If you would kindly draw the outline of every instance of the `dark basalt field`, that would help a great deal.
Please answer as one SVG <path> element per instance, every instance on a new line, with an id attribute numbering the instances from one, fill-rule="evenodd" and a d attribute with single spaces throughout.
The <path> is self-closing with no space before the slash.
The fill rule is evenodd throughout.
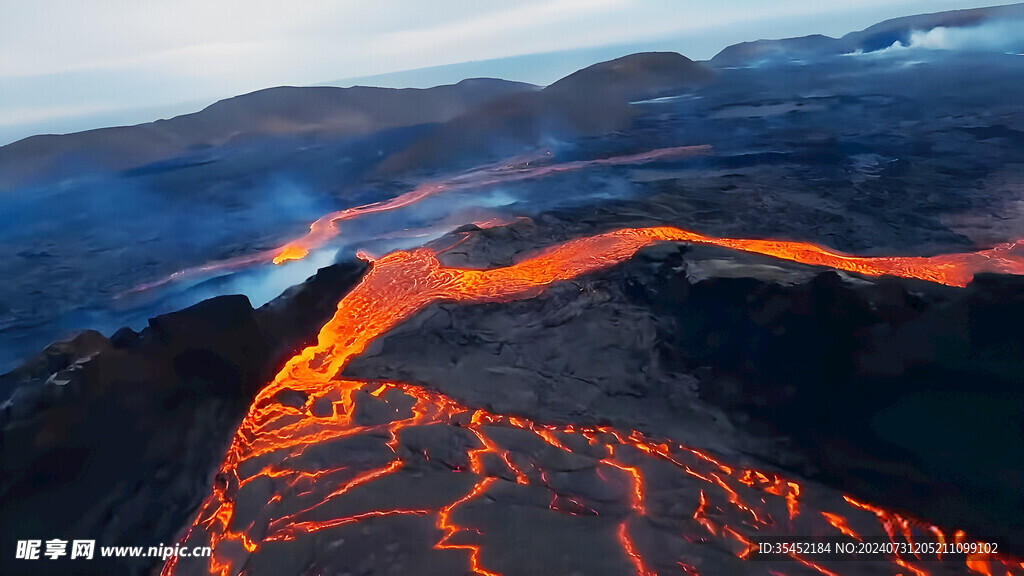
<path id="1" fill-rule="evenodd" d="M 638 574 L 916 574 L 1024 574 L 1024 279 L 1024 128 L 1022 51 L 906 48 L 915 30 L 1019 20 L 1018 8 L 894 21 L 834 41 L 823 37 L 739 45 L 702 64 L 672 53 L 638 54 L 582 70 L 546 88 L 481 79 L 425 91 L 274 89 L 223 101 L 194 116 L 107 131 L 29 139 L 0 148 L 0 206 L 21 224 L 1 230 L 0 299 L 0 438 L 0 574 L 28 573 L 9 550 L 21 538 L 95 538 L 100 546 L 213 545 L 213 558 L 60 560 L 34 563 L 32 574 Z M 780 258 L 680 238 L 640 240 L 622 230 L 670 226 L 713 238 L 808 242 L 860 257 L 921 257 L 985 251 L 965 287 L 892 268 L 890 276 L 816 265 L 792 249 Z M 765 560 L 752 551 L 765 538 L 892 542 L 996 542 L 1002 555 L 936 559 L 892 554 L 842 561 L 805 555 Z M 341 213 L 322 236 L 304 236 L 313 220 Z M 285 245 L 308 249 L 309 255 L 273 265 Z"/>

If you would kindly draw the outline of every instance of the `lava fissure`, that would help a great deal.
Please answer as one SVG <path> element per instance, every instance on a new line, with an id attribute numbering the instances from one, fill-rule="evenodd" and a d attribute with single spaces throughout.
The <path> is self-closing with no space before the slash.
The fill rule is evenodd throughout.
<path id="1" fill-rule="evenodd" d="M 170 283 L 218 272 L 241 269 L 248 266 L 270 262 L 277 264 L 305 258 L 311 251 L 324 245 L 340 233 L 339 223 L 370 215 L 404 208 L 441 193 L 449 191 L 484 188 L 500 184 L 547 177 L 551 175 L 582 170 L 598 166 L 619 166 L 645 163 L 707 153 L 712 149 L 707 145 L 662 148 L 639 153 L 596 159 L 550 164 L 543 163 L 551 153 L 541 153 L 528 159 L 517 159 L 476 168 L 442 181 L 424 183 L 391 199 L 343 209 L 326 214 L 312 223 L 304 236 L 292 240 L 277 248 L 215 261 L 177 271 L 161 279 L 138 286 L 124 294 L 144 292 Z M 505 220 L 496 218 L 495 224 Z"/>
<path id="2" fill-rule="evenodd" d="M 923 258 L 856 258 L 804 243 L 712 238 L 670 227 L 617 230 L 556 245 L 505 269 L 473 270 L 444 267 L 429 248 L 397 252 L 381 257 L 353 290 L 339 302 L 335 316 L 321 329 L 316 343 L 294 356 L 259 394 L 238 430 L 221 467 L 217 483 L 186 539 L 205 539 L 214 550 L 204 570 L 223 576 L 238 574 L 249 555 L 258 554 L 263 543 L 297 539 L 382 518 L 434 517 L 435 550 L 468 552 L 468 568 L 476 574 L 499 575 L 500 566 L 484 565 L 485 544 L 452 542 L 463 534 L 486 540 L 488 532 L 469 519 L 457 522 L 453 516 L 499 486 L 512 490 L 544 489 L 554 493 L 546 513 L 572 513 L 554 504 L 560 496 L 594 512 L 593 521 L 613 519 L 622 561 L 640 576 L 667 573 L 688 565 L 680 557 L 661 564 L 647 557 L 632 532 L 657 506 L 639 460 L 646 457 L 671 464 L 699 501 L 681 533 L 690 542 L 703 541 L 708 534 L 741 560 L 750 557 L 756 537 L 772 534 L 841 534 L 855 541 L 863 534 L 863 521 L 851 528 L 855 516 L 839 512 L 843 505 L 853 513 L 870 512 L 887 538 L 894 542 L 912 540 L 914 527 L 940 541 L 945 533 L 937 527 L 847 497 L 830 505 L 828 514 L 801 514 L 807 487 L 770 472 L 730 466 L 700 449 L 606 426 L 547 424 L 464 406 L 445 395 L 409 384 L 340 378 L 346 363 L 386 332 L 435 301 L 498 302 L 533 297 L 546 286 L 622 262 L 644 246 L 659 241 L 682 241 L 712 244 L 870 275 L 893 274 L 963 286 L 979 269 L 1024 273 L 1024 258 L 1005 246 L 979 253 Z M 457 498 L 439 502 L 432 494 L 394 495 L 395 506 L 353 510 L 322 519 L 353 494 L 430 463 L 430 454 L 405 446 L 408 433 L 435 425 L 456 431 L 466 444 L 449 456 L 444 472 L 473 486 Z M 588 468 L 615 498 L 605 501 L 557 491 L 549 478 L 554 466 L 539 452 L 520 459 L 494 435 L 504 429 L 526 432 L 555 454 L 589 461 Z M 239 501 L 257 477 L 271 488 L 275 512 L 299 490 L 296 478 L 303 479 L 302 499 L 314 504 L 243 526 L 236 525 Z M 288 468 L 329 449 L 345 450 L 346 443 L 365 441 L 381 449 L 385 464 L 357 466 L 343 458 L 320 473 Z M 998 564 L 1011 574 L 1020 561 L 1004 557 L 969 557 L 965 568 L 984 575 Z M 896 555 L 891 560 L 896 569 L 924 576 L 925 570 Z M 301 408 L 282 403 L 286 391 L 302 392 L 308 398 Z M 806 559 L 793 557 L 808 568 L 830 576 L 832 569 Z M 182 569 L 182 561 L 167 562 L 161 574 L 168 576 Z M 338 481 L 333 475 L 344 468 L 355 473 L 348 481 Z M 573 438 L 601 451 L 571 449 Z M 490 461 L 501 462 L 509 474 L 488 467 Z M 772 519 L 789 516 L 786 526 Z M 329 403 L 331 411 L 313 409 Z"/>

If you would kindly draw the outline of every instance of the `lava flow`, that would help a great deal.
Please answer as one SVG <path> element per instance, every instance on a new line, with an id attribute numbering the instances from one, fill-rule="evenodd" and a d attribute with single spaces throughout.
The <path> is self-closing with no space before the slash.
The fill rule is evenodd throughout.
<path id="1" fill-rule="evenodd" d="M 644 152 L 598 159 L 549 164 L 544 163 L 550 153 L 480 167 L 441 181 L 424 183 L 411 190 L 388 200 L 349 208 L 329 213 L 313 222 L 308 233 L 277 248 L 207 263 L 175 272 L 161 279 L 135 287 L 127 293 L 143 292 L 174 282 L 222 271 L 239 269 L 256 264 L 271 262 L 278 264 L 305 258 L 311 250 L 322 246 L 340 233 L 339 223 L 373 214 L 395 210 L 409 206 L 442 192 L 482 188 L 499 184 L 546 177 L 555 174 L 577 171 L 598 166 L 635 165 L 710 152 L 710 145 L 661 148 Z"/>
<path id="2" fill-rule="evenodd" d="M 509 267 L 487 270 L 445 268 L 430 249 L 396 252 L 377 260 L 362 281 L 339 303 L 336 314 L 320 331 L 317 344 L 299 352 L 257 396 L 234 438 L 209 496 L 184 541 L 190 545 L 210 544 L 214 553 L 208 561 L 173 559 L 164 566 L 163 575 L 204 572 L 226 576 L 241 573 L 250 555 L 281 554 L 284 543 L 302 541 L 301 551 L 329 544 L 333 552 L 316 561 L 365 561 L 367 544 L 386 537 L 390 530 L 424 535 L 425 547 L 405 537 L 392 544 L 428 556 L 437 573 L 507 574 L 517 566 L 502 536 L 559 538 L 544 519 L 579 522 L 597 552 L 572 561 L 601 563 L 600 571 L 648 575 L 674 573 L 698 574 L 717 550 L 717 573 L 739 573 L 736 561 L 751 573 L 839 575 L 845 569 L 796 553 L 787 564 L 748 562 L 760 537 L 794 535 L 827 535 L 851 540 L 884 537 L 894 542 L 970 542 L 960 531 L 949 537 L 938 527 L 766 471 L 730 465 L 710 453 L 672 441 L 607 426 L 544 423 L 465 406 L 440 393 L 404 383 L 354 380 L 339 376 L 349 360 L 385 332 L 435 301 L 500 302 L 536 296 L 548 285 L 625 261 L 643 246 L 662 240 L 708 243 L 871 275 L 893 274 L 964 286 L 975 270 L 1024 272 L 1020 243 L 979 253 L 927 258 L 855 258 L 803 243 L 715 239 L 670 227 L 620 230 L 557 245 Z M 1010 557 L 975 554 L 959 564 L 963 571 L 993 575 L 1024 574 L 1024 564 Z M 872 573 L 922 576 L 935 573 L 919 557 L 894 554 L 875 561 Z M 537 522 L 511 525 L 489 502 L 513 499 Z M 675 539 L 673 547 L 658 545 L 666 531 Z"/>

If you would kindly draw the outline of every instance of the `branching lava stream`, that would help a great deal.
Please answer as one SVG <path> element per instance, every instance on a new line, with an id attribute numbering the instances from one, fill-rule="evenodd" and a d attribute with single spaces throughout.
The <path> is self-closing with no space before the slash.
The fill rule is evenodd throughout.
<path id="1" fill-rule="evenodd" d="M 430 197 L 444 192 L 467 189 L 479 189 L 494 185 L 547 177 L 552 175 L 578 171 L 600 166 L 638 165 L 661 160 L 670 160 L 709 152 L 712 147 L 705 145 L 662 148 L 631 154 L 588 160 L 581 160 L 558 163 L 545 163 L 548 154 L 540 154 L 476 168 L 445 179 L 423 183 L 408 191 L 390 199 L 331 212 L 313 222 L 304 236 L 292 240 L 280 247 L 215 261 L 177 271 L 163 278 L 137 286 L 122 295 L 147 291 L 170 283 L 214 273 L 240 269 L 250 266 L 270 262 L 277 264 L 303 259 L 314 249 L 321 247 L 340 233 L 340 223 L 347 221 L 411 206 Z"/>
<path id="2" fill-rule="evenodd" d="M 870 275 L 892 274 L 963 286 L 977 270 L 1024 273 L 1021 242 L 978 253 L 920 258 L 854 258 L 805 243 L 711 238 L 670 227 L 619 230 L 554 246 L 507 268 L 471 270 L 444 267 L 430 249 L 392 253 L 374 262 L 369 274 L 338 304 L 337 312 L 319 333 L 318 342 L 292 358 L 255 399 L 224 460 L 214 488 L 183 541 L 214 548 L 212 559 L 169 561 L 162 575 L 207 572 L 224 576 L 241 573 L 249 556 L 284 543 L 382 522 L 431 522 L 431 553 L 462 566 L 458 573 L 509 574 L 510 566 L 479 515 L 492 494 L 548 495 L 546 513 L 586 522 L 615 549 L 608 560 L 626 574 L 696 574 L 703 569 L 693 557 L 666 558 L 644 535 L 668 516 L 663 489 L 650 479 L 650 469 L 668 468 L 691 505 L 672 530 L 684 542 L 713 547 L 744 567 L 763 566 L 763 574 L 842 574 L 851 563 L 826 563 L 796 554 L 786 564 L 743 562 L 755 552 L 754 539 L 768 535 L 824 535 L 856 541 L 881 535 L 894 542 L 970 542 L 962 532 L 951 533 L 924 522 L 784 478 L 772 472 L 732 466 L 709 453 L 672 441 L 607 426 L 551 424 L 464 406 L 443 394 L 406 383 L 350 380 L 339 376 L 347 362 L 383 334 L 435 301 L 498 302 L 534 297 L 550 284 L 621 263 L 647 244 L 663 240 L 707 243 Z M 964 560 L 924 564 L 918 556 L 891 554 L 872 573 L 911 576 L 970 572 L 989 575 L 1024 574 L 1024 563 L 1007 556 L 970 555 Z M 446 489 L 403 490 L 399 495 L 382 486 L 399 475 L 411 482 L 439 481 Z M 445 432 L 449 454 L 435 454 L 416 443 L 417 434 Z M 356 441 L 374 445 L 352 460 L 324 455 Z M 532 442 L 530 450 L 508 449 L 510 433 L 522 444 Z M 811 490 L 822 492 L 808 501 Z"/>

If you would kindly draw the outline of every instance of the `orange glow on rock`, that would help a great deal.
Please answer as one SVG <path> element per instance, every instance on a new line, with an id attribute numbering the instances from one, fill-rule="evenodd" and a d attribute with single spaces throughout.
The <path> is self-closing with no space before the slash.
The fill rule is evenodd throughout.
<path id="1" fill-rule="evenodd" d="M 481 550 L 479 545 L 461 544 L 453 544 L 447 543 L 451 537 L 463 529 L 449 520 L 455 508 L 464 503 L 480 496 L 497 480 L 493 477 L 486 477 L 476 484 L 468 494 L 442 509 L 438 514 L 437 527 L 444 535 L 435 546 L 436 549 L 447 550 L 466 550 L 470 552 L 470 564 L 469 568 L 472 573 L 484 576 L 500 576 L 502 574 L 485 569 L 481 566 L 479 557 Z"/>
<path id="2" fill-rule="evenodd" d="M 827 512 L 821 512 L 822 516 L 827 520 L 829 524 L 833 526 L 843 534 L 858 541 L 862 541 L 862 538 L 850 527 L 847 519 L 840 515 Z"/>
<path id="3" fill-rule="evenodd" d="M 790 528 L 772 520 L 772 509 L 823 533 L 836 528 L 853 540 L 859 537 L 850 526 L 853 517 L 836 512 L 800 515 L 806 488 L 771 472 L 729 465 L 710 453 L 636 431 L 581 424 L 557 425 L 463 406 L 443 394 L 410 384 L 347 379 L 340 376 L 347 363 L 377 338 L 432 303 L 443 300 L 466 302 L 503 302 L 535 296 L 551 284 L 624 262 L 642 247 L 661 240 L 711 244 L 870 275 L 893 274 L 963 286 L 979 269 L 1024 273 L 1020 242 L 981 253 L 923 258 L 856 258 L 800 242 L 716 239 L 670 227 L 624 229 L 574 240 L 540 251 L 512 266 L 485 271 L 444 267 L 430 249 L 394 252 L 377 260 L 359 284 L 340 301 L 334 316 L 319 332 L 317 343 L 296 354 L 258 394 L 224 458 L 217 482 L 186 538 L 205 537 L 214 550 L 208 566 L 210 574 L 235 576 L 247 554 L 257 553 L 264 542 L 294 540 L 302 535 L 391 517 L 432 516 L 439 536 L 434 549 L 466 551 L 468 571 L 486 576 L 501 575 L 485 562 L 483 545 L 453 542 L 455 535 L 482 535 L 480 531 L 455 521 L 456 509 L 483 496 L 495 486 L 542 486 L 553 492 L 551 510 L 572 514 L 587 510 L 593 505 L 553 488 L 546 470 L 533 460 L 523 466 L 496 440 L 495 429 L 506 428 L 528 432 L 550 449 L 572 454 L 570 437 L 589 447 L 600 446 L 605 456 L 598 458 L 594 473 L 611 488 L 622 487 L 616 478 L 627 477 L 617 533 L 618 545 L 639 576 L 659 574 L 629 529 L 649 519 L 648 484 L 635 458 L 647 458 L 676 471 L 690 482 L 700 482 L 699 503 L 684 534 L 696 538 L 712 537 L 742 544 L 738 556 L 745 560 L 755 548 L 756 535 L 789 533 Z M 452 474 L 472 475 L 473 487 L 460 498 L 440 505 L 373 509 L 334 515 L 332 505 L 387 477 L 403 473 L 406 462 L 397 450 L 400 435 L 409 427 L 439 424 L 465 428 L 477 442 L 464 452 L 466 466 L 453 467 Z M 389 461 L 359 470 L 343 464 L 322 472 L 288 468 L 308 448 L 361 435 L 387 438 Z M 262 533 L 237 521 L 236 495 L 256 477 L 283 484 L 305 503 L 298 512 L 272 515 Z M 845 496 L 850 513 L 869 512 L 892 542 L 910 540 L 914 528 L 941 535 L 940 529 Z M 359 404 L 369 397 L 378 403 L 395 394 L 408 397 L 413 406 L 384 424 L 362 424 L 355 416 Z M 890 559 L 900 570 L 922 576 L 928 573 L 898 556 Z M 984 575 L 992 560 L 972 557 L 966 567 Z M 809 559 L 793 557 L 808 568 L 829 576 L 837 573 Z M 308 398 L 301 407 L 281 402 L 283 392 Z M 164 566 L 162 575 L 171 576 L 181 567 L 175 559 Z M 274 492 L 266 506 L 271 513 L 283 496 Z M 1020 560 L 1001 557 L 997 559 L 1010 571 Z M 334 408 L 329 413 L 312 407 L 326 403 Z M 322 496 L 311 488 L 323 484 Z M 685 563 L 673 561 L 675 572 Z"/>
<path id="4" fill-rule="evenodd" d="M 637 551 L 635 543 L 629 533 L 628 523 L 624 522 L 619 525 L 618 534 L 618 538 L 623 550 L 634 566 L 637 576 L 654 576 L 654 573 L 649 570 L 641 554 Z"/>
<path id="5" fill-rule="evenodd" d="M 654 161 L 678 158 L 711 152 L 711 146 L 701 145 L 656 149 L 640 153 L 589 160 L 574 161 L 561 163 L 537 163 L 530 165 L 531 160 L 545 160 L 548 154 L 542 154 L 522 162 L 515 161 L 488 165 L 470 170 L 441 181 L 423 183 L 411 190 L 390 199 L 331 212 L 313 222 L 304 236 L 292 240 L 280 247 L 203 264 L 175 272 L 161 279 L 140 285 L 121 295 L 146 291 L 170 283 L 205 274 L 239 269 L 268 262 L 279 264 L 305 258 L 309 252 L 324 245 L 340 233 L 340 223 L 370 215 L 405 208 L 437 194 L 452 190 L 478 189 L 500 184 L 547 177 L 551 175 L 582 170 L 598 166 L 638 165 Z M 478 223 L 482 228 L 503 224 L 498 218 Z"/>

